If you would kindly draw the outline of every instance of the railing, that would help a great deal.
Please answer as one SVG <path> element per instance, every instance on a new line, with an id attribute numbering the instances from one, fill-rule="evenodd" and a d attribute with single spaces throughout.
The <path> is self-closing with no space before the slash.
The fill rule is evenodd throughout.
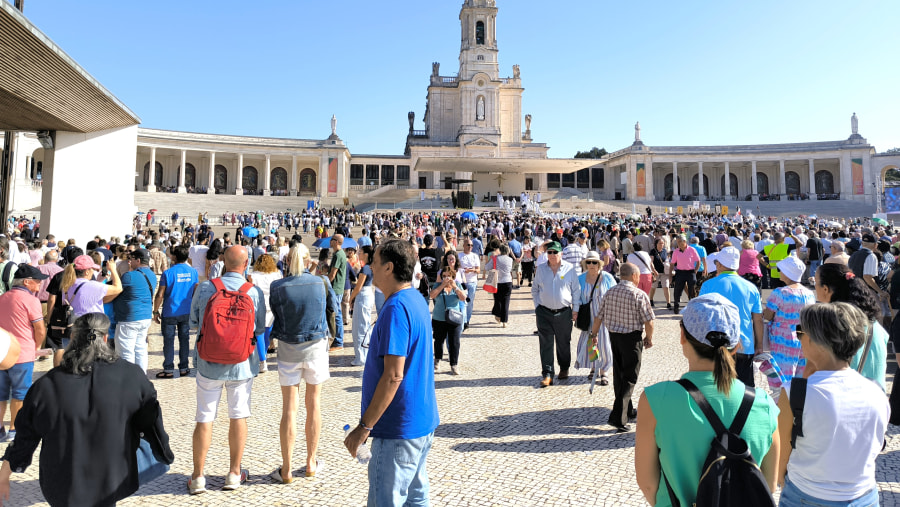
<path id="1" fill-rule="evenodd" d="M 428 134 L 427 130 L 413 130 L 410 135 L 415 138 L 427 138 Z"/>

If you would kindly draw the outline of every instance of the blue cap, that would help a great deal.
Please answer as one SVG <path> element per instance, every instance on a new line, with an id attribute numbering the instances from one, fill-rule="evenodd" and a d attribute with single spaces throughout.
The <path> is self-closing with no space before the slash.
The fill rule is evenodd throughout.
<path id="1" fill-rule="evenodd" d="M 709 293 L 691 299 L 682 312 L 682 323 L 689 334 L 695 339 L 701 343 L 714 347 L 725 345 L 729 349 L 733 349 L 740 341 L 740 317 L 738 309 L 733 303 L 719 293 Z M 711 343 L 706 336 L 711 332 L 721 332 L 727 335 L 727 343 Z"/>

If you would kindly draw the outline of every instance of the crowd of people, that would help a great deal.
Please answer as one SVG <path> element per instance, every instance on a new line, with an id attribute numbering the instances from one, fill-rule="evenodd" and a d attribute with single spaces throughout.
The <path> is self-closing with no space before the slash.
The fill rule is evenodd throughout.
<path id="1" fill-rule="evenodd" d="M 701 215 L 554 215 L 507 209 L 474 215 L 451 212 L 361 213 L 351 210 L 224 214 L 222 222 L 235 228 L 218 236 L 202 214 L 195 225 L 176 215 L 153 229 L 136 219 L 133 236 L 94 239 L 83 245 L 40 235 L 37 222 L 12 221 L 0 244 L 0 349 L 18 358 L 0 365 L 0 423 L 10 408 L 9 428 L 0 427 L 0 441 L 8 442 L 0 475 L 0 503 L 9 495 L 9 474 L 23 471 L 41 441 L 41 484 L 49 503 L 62 505 L 85 493 L 109 505 L 137 490 L 134 461 L 142 432 L 153 430 L 152 449 L 159 460 L 171 462 L 171 452 L 148 369 L 147 337 L 152 323 L 160 324 L 164 353 L 158 380 L 195 375 L 197 404 L 189 494 L 206 492 L 206 461 L 221 392 L 227 392 L 230 463 L 223 489 L 240 489 L 249 476 L 242 464 L 254 378 L 275 367 L 282 391 L 281 462 L 269 476 L 276 483 L 290 483 L 300 382 L 305 381 L 306 476 L 315 476 L 324 466 L 317 455 L 321 423 L 320 387 L 329 377 L 329 356 L 353 341 L 353 366 L 363 368 L 361 418 L 343 442 L 353 457 L 368 440 L 370 505 L 428 504 L 427 458 L 439 421 L 433 380 L 446 356 L 450 375 L 463 375 L 459 352 L 475 308 L 488 310 L 501 330 L 509 325 L 511 295 L 528 287 L 533 302 L 540 374 L 536 384 L 545 389 L 581 369 L 593 385 L 612 386 L 614 397 L 607 423 L 619 433 L 630 432 L 636 419 L 635 458 L 638 486 L 652 505 L 690 505 L 696 501 L 710 441 L 725 431 L 723 423 L 746 445 L 762 476 L 758 484 L 770 497 L 781 486 L 780 505 L 801 505 L 804 501 L 859 505 L 876 504 L 875 461 L 900 394 L 894 385 L 890 402 L 885 392 L 889 343 L 900 335 L 899 231 L 864 220 L 822 221 L 815 217 L 787 219 Z M 680 315 L 680 344 L 689 369 L 679 381 L 651 385 L 634 401 L 644 349 L 654 346 L 657 311 Z M 58 451 L 65 437 L 107 447 L 107 456 L 71 457 Z M 78 468 L 86 457 L 97 467 L 114 469 L 120 480 L 95 483 Z M 114 403 L 91 383 L 72 380 L 87 377 L 115 383 L 121 394 Z M 32 382 L 35 360 L 53 360 L 52 372 Z M 83 414 L 93 397 L 105 399 L 102 412 Z M 68 430 L 36 422 L 49 417 Z M 45 488 L 44 477 L 54 477 L 54 492 Z M 316 256 L 303 241 L 311 232 Z M 398 452 L 411 458 L 400 463 L 392 457 Z M 117 437 L 127 448 L 107 444 Z M 758 373 L 767 385 L 756 387 Z"/>

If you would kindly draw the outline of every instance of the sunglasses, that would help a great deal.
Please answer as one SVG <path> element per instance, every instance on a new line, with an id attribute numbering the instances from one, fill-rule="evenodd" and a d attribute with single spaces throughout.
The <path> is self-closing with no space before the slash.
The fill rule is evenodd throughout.
<path id="1" fill-rule="evenodd" d="M 547 255 L 556 255 L 560 253 L 556 251 L 547 251 Z"/>
<path id="2" fill-rule="evenodd" d="M 799 324 L 796 327 L 796 331 L 795 331 L 798 338 L 799 340 L 799 337 L 806 334 Z"/>
<path id="3" fill-rule="evenodd" d="M 588 265 L 598 265 L 599 263 L 599 261 L 585 261 L 585 264 Z"/>

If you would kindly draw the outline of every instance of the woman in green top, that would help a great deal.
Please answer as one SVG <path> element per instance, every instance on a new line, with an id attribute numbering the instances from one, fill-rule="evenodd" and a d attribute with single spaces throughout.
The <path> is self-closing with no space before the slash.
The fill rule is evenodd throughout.
<path id="1" fill-rule="evenodd" d="M 640 398 L 636 433 L 635 462 L 637 482 L 644 496 L 652 506 L 672 506 L 662 473 L 668 481 L 682 506 L 694 503 L 703 465 L 715 433 L 707 419 L 686 390 L 679 383 L 668 381 L 647 387 Z M 692 299 L 682 312 L 680 344 L 690 370 L 681 377 L 696 385 L 726 427 L 730 427 L 743 398 L 745 385 L 736 378 L 733 356 L 740 342 L 740 317 L 736 306 L 721 295 L 713 293 Z M 777 430 L 778 409 L 763 389 L 756 389 L 755 399 L 741 434 L 768 483 L 770 489 L 774 491 L 779 449 L 779 436 Z"/>

